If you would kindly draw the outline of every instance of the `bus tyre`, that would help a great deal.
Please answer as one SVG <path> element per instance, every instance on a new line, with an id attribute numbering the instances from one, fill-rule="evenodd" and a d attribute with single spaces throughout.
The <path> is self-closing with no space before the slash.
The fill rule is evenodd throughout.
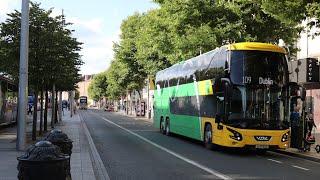
<path id="1" fill-rule="evenodd" d="M 207 149 L 213 149 L 212 138 L 212 128 L 210 124 L 208 124 L 205 126 L 204 139 L 204 144 Z"/>
<path id="2" fill-rule="evenodd" d="M 163 118 L 161 118 L 160 123 L 160 133 L 165 134 L 165 120 L 164 122 Z"/>
<path id="3" fill-rule="evenodd" d="M 166 119 L 165 128 L 165 135 L 170 136 L 170 123 L 169 119 Z"/>

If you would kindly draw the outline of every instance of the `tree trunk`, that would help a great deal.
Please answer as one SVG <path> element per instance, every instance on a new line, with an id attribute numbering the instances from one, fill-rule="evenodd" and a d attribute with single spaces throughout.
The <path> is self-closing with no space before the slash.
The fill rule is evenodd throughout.
<path id="1" fill-rule="evenodd" d="M 126 97 L 126 102 L 125 106 L 126 110 L 125 108 L 126 112 L 125 112 L 127 116 L 128 114 L 128 108 L 129 106 L 128 105 L 129 101 L 128 103 L 128 98 L 129 94 L 127 90 Z"/>
<path id="2" fill-rule="evenodd" d="M 38 94 L 38 90 L 36 90 L 34 94 L 35 97 L 34 98 L 33 106 L 34 106 L 33 120 L 32 133 L 32 140 L 36 140 L 37 123 L 37 110 Z"/>
<path id="3" fill-rule="evenodd" d="M 43 94 L 43 88 L 40 93 L 41 93 L 40 98 L 40 121 L 39 134 L 42 135 L 42 134 L 43 130 L 42 132 L 43 126 L 43 99 L 44 101 Z"/>
<path id="4" fill-rule="evenodd" d="M 53 84 L 52 94 L 51 99 L 51 106 L 52 110 L 51 121 L 51 128 L 54 128 L 55 116 L 55 84 Z"/>
<path id="5" fill-rule="evenodd" d="M 55 94 L 55 123 L 58 123 L 58 91 L 56 91 Z"/>
<path id="6" fill-rule="evenodd" d="M 59 107 L 58 105 L 59 109 L 59 121 L 62 121 L 62 91 L 59 91 Z"/>
<path id="7" fill-rule="evenodd" d="M 44 119 L 44 132 L 47 132 L 47 127 L 48 113 L 48 99 L 49 101 L 48 94 L 48 90 L 46 90 L 45 93 L 45 104 Z"/>

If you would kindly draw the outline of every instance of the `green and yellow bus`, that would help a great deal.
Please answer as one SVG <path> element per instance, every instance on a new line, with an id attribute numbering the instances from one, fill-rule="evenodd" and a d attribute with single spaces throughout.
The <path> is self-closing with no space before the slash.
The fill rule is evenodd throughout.
<path id="1" fill-rule="evenodd" d="M 154 93 L 154 126 L 160 129 L 163 134 L 168 134 L 173 133 L 199 140 L 204 142 L 206 147 L 210 148 L 215 145 L 230 147 L 249 147 L 263 149 L 284 149 L 289 147 L 290 85 L 288 67 L 285 50 L 278 46 L 264 43 L 248 42 L 227 45 L 174 65 L 157 73 L 156 76 L 156 89 Z"/>

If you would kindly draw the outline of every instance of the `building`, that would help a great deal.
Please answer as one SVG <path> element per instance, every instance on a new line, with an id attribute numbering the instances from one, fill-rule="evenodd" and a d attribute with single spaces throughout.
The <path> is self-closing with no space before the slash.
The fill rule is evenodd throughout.
<path id="1" fill-rule="evenodd" d="M 88 88 L 92 80 L 94 75 L 83 75 L 82 77 L 82 81 L 81 81 L 76 85 L 78 86 L 77 90 L 79 91 L 79 95 L 81 96 L 85 96 L 88 97 L 88 106 L 93 105 L 93 100 L 89 98 L 88 92 Z"/>
<path id="2" fill-rule="evenodd" d="M 319 47 L 320 41 L 320 36 L 312 36 L 316 33 L 314 32 L 320 31 L 319 29 L 314 28 L 310 29 L 306 27 L 307 22 L 306 20 L 303 24 L 306 28 L 305 29 L 300 35 L 300 38 L 297 43 L 297 48 L 301 50 L 297 52 L 297 59 L 310 58 L 314 58 L 318 59 L 318 63 L 320 60 L 320 45 Z M 320 90 L 319 87 L 320 83 L 318 83 L 312 88 L 308 88 L 307 92 L 307 96 L 311 97 L 313 97 L 308 99 L 312 99 L 313 103 L 313 112 L 315 123 L 317 127 L 320 127 Z M 316 132 L 320 132 L 320 128 L 319 128 L 318 128 Z"/>

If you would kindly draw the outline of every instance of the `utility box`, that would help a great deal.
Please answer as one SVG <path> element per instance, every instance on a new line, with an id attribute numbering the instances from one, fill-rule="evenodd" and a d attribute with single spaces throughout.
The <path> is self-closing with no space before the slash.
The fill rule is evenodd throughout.
<path id="1" fill-rule="evenodd" d="M 300 59 L 292 61 L 289 61 L 288 66 L 289 64 L 289 71 L 291 72 L 290 77 L 290 81 L 292 82 L 296 82 L 302 84 L 315 83 L 319 83 L 320 76 L 319 71 L 319 62 L 317 59 L 313 58 L 307 58 L 303 59 Z"/>

